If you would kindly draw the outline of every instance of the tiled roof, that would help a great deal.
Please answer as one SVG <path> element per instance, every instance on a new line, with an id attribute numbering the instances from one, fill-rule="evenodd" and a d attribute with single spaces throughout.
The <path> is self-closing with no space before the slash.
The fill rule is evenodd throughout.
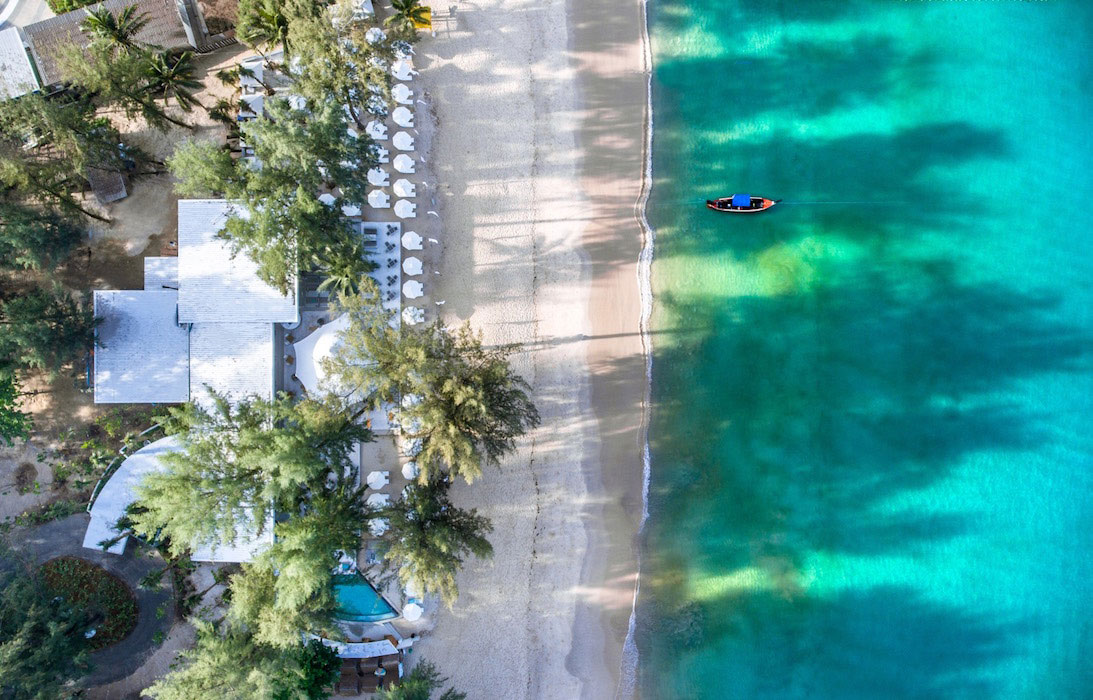
<path id="1" fill-rule="evenodd" d="M 9 98 L 16 97 L 40 88 L 26 51 L 19 28 L 11 27 L 0 31 L 0 98 Z"/>
<path id="2" fill-rule="evenodd" d="M 273 372 L 274 360 L 273 325 L 268 323 L 198 323 L 191 326 L 189 352 L 190 356 L 190 400 L 208 408 L 211 404 L 210 389 L 234 403 L 254 395 L 267 400 L 272 398 L 274 377 Z"/>
<path id="3" fill-rule="evenodd" d="M 189 400 L 190 377 L 187 330 L 176 323 L 177 291 L 98 290 L 94 292 L 94 314 L 102 319 L 97 331 L 98 343 L 94 357 L 94 387 L 96 403 L 180 403 Z"/>
<path id="4" fill-rule="evenodd" d="M 216 236 L 232 213 L 231 204 L 224 200 L 179 200 L 178 205 L 178 229 L 179 319 L 184 323 L 262 322 L 266 323 L 295 322 L 299 319 L 295 289 L 285 296 L 257 276 L 257 265 L 243 253 L 233 257 L 228 242 Z"/>
<path id="5" fill-rule="evenodd" d="M 44 86 L 62 82 L 65 78 L 60 63 L 69 46 L 86 47 L 90 39 L 81 31 L 80 26 L 91 10 L 101 6 L 116 14 L 127 7 L 135 4 L 149 22 L 136 34 L 137 41 L 167 49 L 189 46 L 174 0 L 107 0 L 101 3 L 69 12 L 28 25 L 23 28 Z"/>

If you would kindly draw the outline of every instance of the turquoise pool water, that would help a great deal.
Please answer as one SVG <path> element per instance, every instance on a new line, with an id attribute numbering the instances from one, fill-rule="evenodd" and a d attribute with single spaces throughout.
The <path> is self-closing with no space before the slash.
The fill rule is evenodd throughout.
<path id="1" fill-rule="evenodd" d="M 351 621 L 377 622 L 397 617 L 398 613 L 392 607 L 365 578 L 355 574 L 335 575 L 333 585 L 337 607 L 335 617 L 340 620 Z"/>
<path id="2" fill-rule="evenodd" d="M 1093 694 L 1093 558 L 1090 553 L 1093 481 L 1093 222 L 1087 200 L 1093 192 L 1093 2 L 978 2 L 649 0 L 654 66 L 654 183 L 648 216 L 656 230 L 651 513 L 646 532 L 639 622 L 640 682 L 645 698 L 1078 698 Z M 704 210 L 704 198 L 748 191 L 787 200 L 762 215 L 725 215 Z"/>

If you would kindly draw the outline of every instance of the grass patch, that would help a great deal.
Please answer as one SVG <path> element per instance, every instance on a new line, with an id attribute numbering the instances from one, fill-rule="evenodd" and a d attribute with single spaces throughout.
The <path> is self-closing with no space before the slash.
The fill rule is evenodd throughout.
<path id="1" fill-rule="evenodd" d="M 93 4 L 101 0 L 47 0 L 47 3 L 52 11 L 56 14 L 60 14 Z"/>
<path id="2" fill-rule="evenodd" d="M 107 647 L 125 638 L 133 629 L 137 623 L 138 606 L 135 596 L 122 580 L 100 567 L 85 560 L 73 557 L 60 557 L 45 562 L 40 568 L 39 572 L 47 588 L 54 593 L 64 597 L 69 604 L 85 610 L 90 614 L 97 633 L 89 641 L 89 647 L 93 651 Z"/>

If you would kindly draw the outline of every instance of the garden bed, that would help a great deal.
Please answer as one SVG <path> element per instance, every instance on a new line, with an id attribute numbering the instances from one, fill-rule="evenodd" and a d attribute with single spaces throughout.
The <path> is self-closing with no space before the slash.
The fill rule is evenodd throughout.
<path id="1" fill-rule="evenodd" d="M 95 623 L 96 634 L 88 641 L 92 651 L 105 648 L 124 639 L 136 625 L 139 607 L 134 594 L 122 580 L 100 567 L 85 560 L 74 557 L 59 557 L 43 563 L 39 571 L 46 586 L 58 595 L 65 597 L 70 604 L 88 611 Z"/>

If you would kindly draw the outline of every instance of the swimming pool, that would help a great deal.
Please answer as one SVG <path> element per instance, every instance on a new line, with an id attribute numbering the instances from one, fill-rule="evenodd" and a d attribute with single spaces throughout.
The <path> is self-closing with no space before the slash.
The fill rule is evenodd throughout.
<path id="1" fill-rule="evenodd" d="M 357 574 L 333 575 L 333 585 L 337 606 L 335 614 L 337 619 L 348 621 L 376 622 L 394 618 L 399 615 L 395 610 L 364 577 Z"/>

